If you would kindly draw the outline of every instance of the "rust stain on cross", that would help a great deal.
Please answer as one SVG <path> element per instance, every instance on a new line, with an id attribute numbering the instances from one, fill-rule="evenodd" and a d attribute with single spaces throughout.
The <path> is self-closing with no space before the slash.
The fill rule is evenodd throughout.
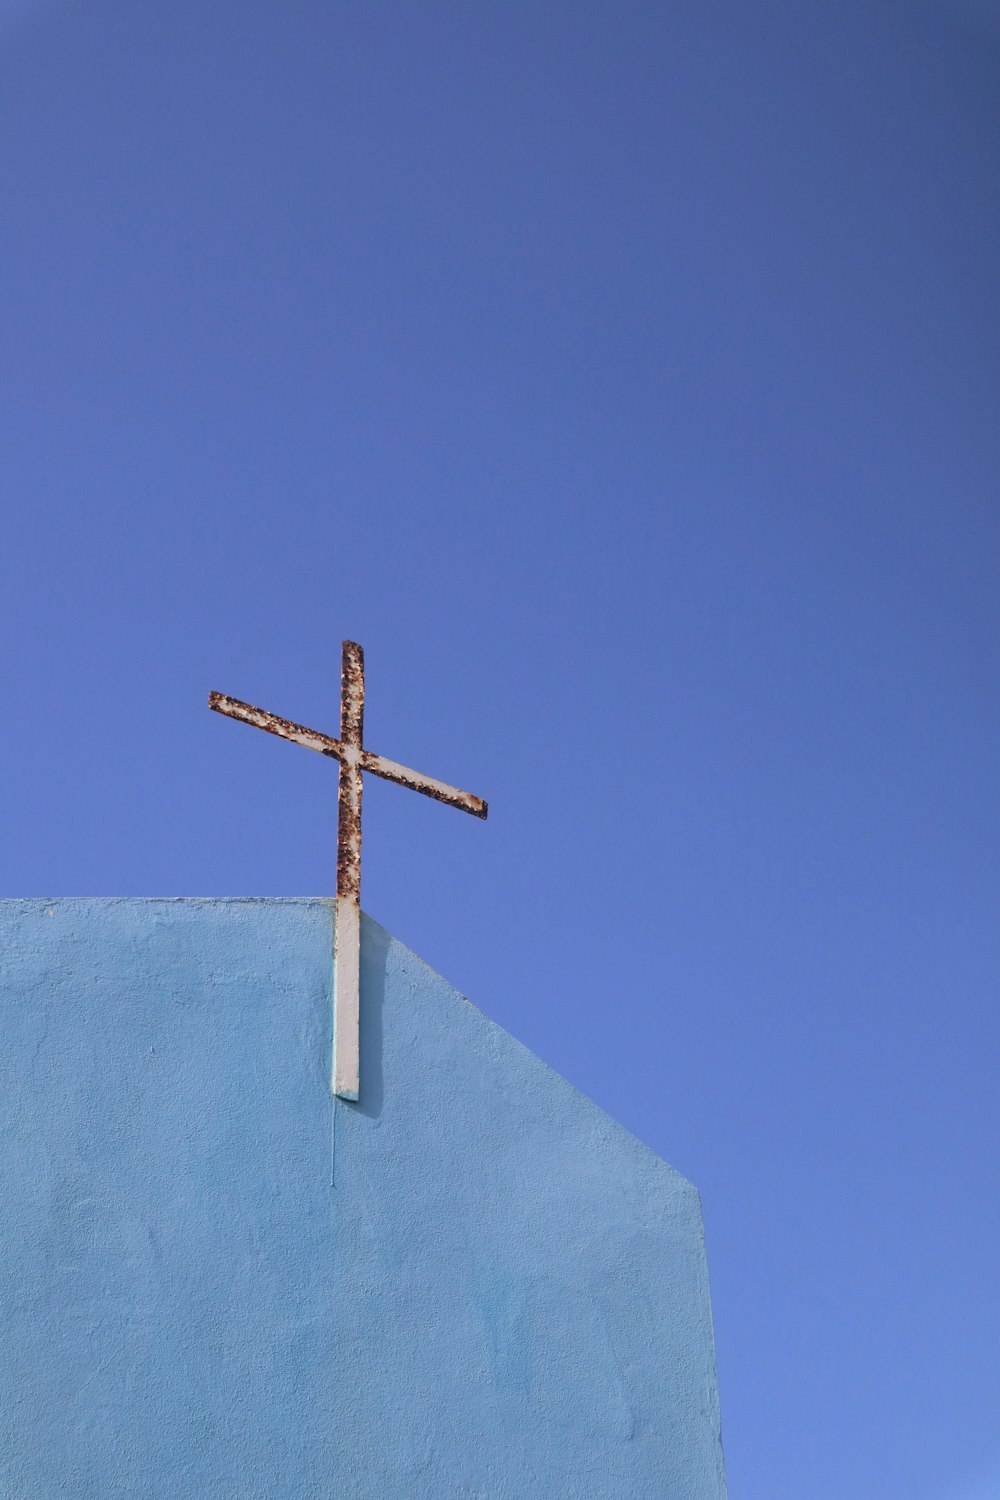
<path id="1" fill-rule="evenodd" d="M 483 799 L 417 772 L 363 748 L 364 691 L 364 654 L 359 644 L 346 640 L 342 646 L 340 733 L 339 740 L 215 691 L 209 694 L 209 708 L 339 761 L 336 903 L 336 937 L 334 959 L 334 1054 L 332 1088 L 337 1096 L 357 1100 L 359 1091 L 360 929 L 361 806 L 363 772 L 373 774 L 485 819 L 489 808 Z"/>

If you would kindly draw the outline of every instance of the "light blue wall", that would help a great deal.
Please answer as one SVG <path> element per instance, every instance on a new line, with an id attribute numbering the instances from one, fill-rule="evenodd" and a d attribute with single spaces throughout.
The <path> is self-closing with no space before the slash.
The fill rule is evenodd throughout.
<path id="1" fill-rule="evenodd" d="M 706 1270 L 698 1199 L 691 1186 L 485 1017 L 372 921 L 364 924 L 361 1103 L 332 1105 L 328 1091 L 332 912 L 326 901 L 63 901 L 0 903 L 0 1143 L 4 1188 L 0 1221 L 0 1492 L 10 1500 L 126 1496 L 131 1500 L 281 1500 L 285 1497 L 491 1497 L 595 1497 L 718 1500 L 724 1493 Z"/>

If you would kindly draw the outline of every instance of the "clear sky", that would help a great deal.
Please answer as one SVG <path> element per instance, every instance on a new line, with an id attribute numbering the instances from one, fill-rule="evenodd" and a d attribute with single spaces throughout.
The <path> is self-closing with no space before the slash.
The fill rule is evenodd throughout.
<path id="1" fill-rule="evenodd" d="M 757 0 L 340 3 L 336 0 L 25 0 L 0 6 L 2 660 L 0 894 L 333 894 L 334 766 L 206 711 L 212 687 L 335 732 L 341 637 L 367 648 L 369 746 L 490 798 L 487 825 L 380 782 L 365 791 L 364 908 L 700 1186 L 707 1227 L 732 1500 L 980 1500 L 1000 1494 L 997 1055 L 1000 863 L 1000 626 L 997 420 L 1000 8 L 984 0 Z"/>

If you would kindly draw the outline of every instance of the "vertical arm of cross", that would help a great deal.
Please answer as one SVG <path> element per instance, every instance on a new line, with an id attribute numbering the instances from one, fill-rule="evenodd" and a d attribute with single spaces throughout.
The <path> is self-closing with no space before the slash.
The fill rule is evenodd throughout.
<path id="1" fill-rule="evenodd" d="M 361 646 L 345 640 L 342 651 L 340 740 L 341 744 L 338 795 L 338 829 L 334 979 L 334 1051 L 333 1092 L 340 1097 L 356 1100 L 359 1094 L 360 955 L 360 876 L 363 720 L 364 704 L 364 660 Z"/>

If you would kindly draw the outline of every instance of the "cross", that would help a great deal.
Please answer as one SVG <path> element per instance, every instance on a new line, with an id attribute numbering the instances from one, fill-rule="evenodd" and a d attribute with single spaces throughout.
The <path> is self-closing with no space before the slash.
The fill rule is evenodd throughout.
<path id="1" fill-rule="evenodd" d="M 364 658 L 361 646 L 346 640 L 342 646 L 340 734 L 339 740 L 217 692 L 209 692 L 209 708 L 336 759 L 339 764 L 337 865 L 335 913 L 334 983 L 334 1054 L 332 1088 L 335 1096 L 357 1101 L 359 1089 L 360 884 L 362 772 L 368 772 L 485 819 L 488 809 L 484 800 L 369 751 L 363 746 Z"/>

